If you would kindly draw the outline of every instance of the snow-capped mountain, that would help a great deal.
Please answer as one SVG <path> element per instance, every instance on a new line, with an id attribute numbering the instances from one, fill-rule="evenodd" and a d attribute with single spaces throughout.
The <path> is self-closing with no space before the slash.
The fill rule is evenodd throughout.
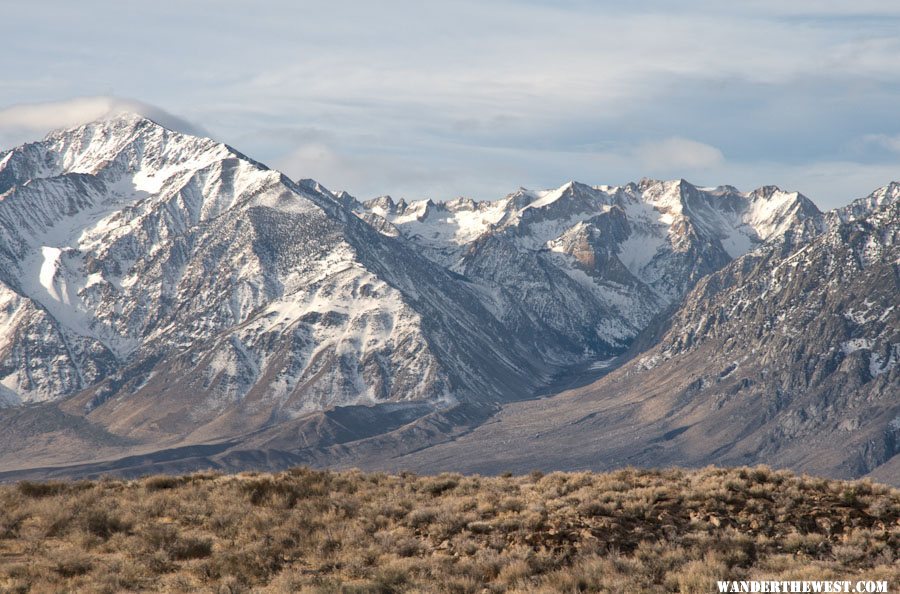
<path id="1" fill-rule="evenodd" d="M 684 466 L 764 464 L 842 478 L 870 477 L 900 485 L 900 185 L 892 184 L 846 207 L 826 213 L 826 231 L 804 243 L 778 242 L 764 245 L 700 280 L 662 325 L 649 327 L 635 344 L 650 345 L 621 358 L 621 366 L 599 380 L 549 398 L 508 404 L 491 422 L 482 424 L 464 436 L 390 460 L 393 466 L 433 472 L 444 470 L 486 473 L 535 469 L 610 469 L 625 466 Z"/>
<path id="2" fill-rule="evenodd" d="M 698 189 L 683 181 L 594 188 L 574 183 L 544 193 L 521 190 L 497 202 L 400 203 L 384 198 L 361 205 L 345 194 L 334 194 L 312 181 L 294 182 L 220 143 L 170 131 L 142 117 L 126 115 L 54 134 L 0 155 L 0 329 L 0 383 L 6 403 L 51 400 L 80 392 L 88 411 L 126 394 L 185 392 L 204 395 L 203 410 L 220 411 L 237 402 L 259 401 L 268 415 L 273 406 L 289 415 L 336 405 L 406 400 L 504 399 L 527 396 L 560 367 L 620 350 L 656 315 L 696 281 L 762 241 L 819 220 L 819 212 L 804 197 L 767 188 L 744 196 L 732 188 Z"/>
<path id="3" fill-rule="evenodd" d="M 50 135 L 0 156 L 0 462 L 27 448 L 52 465 L 229 440 L 286 463 L 327 461 L 353 452 L 356 461 L 398 455 L 467 433 L 506 405 L 557 389 L 573 370 L 650 348 L 609 377 L 627 387 L 622 418 L 635 428 L 633 395 L 664 386 L 678 398 L 711 405 L 736 394 L 774 394 L 789 412 L 859 426 L 893 413 L 881 398 L 897 386 L 896 273 L 897 184 L 824 216 L 805 196 L 769 186 L 745 193 L 729 186 L 702 189 L 682 180 L 591 187 L 574 181 L 552 191 L 518 190 L 497 201 L 406 202 L 384 197 L 364 202 L 309 180 L 293 181 L 221 143 L 168 130 L 141 116 L 123 115 Z M 820 379 L 859 360 L 851 394 L 871 411 L 857 414 L 850 404 L 834 404 L 849 384 Z M 571 400 L 549 399 L 537 425 L 564 421 Z M 806 421 L 784 412 L 777 431 L 807 431 Z M 228 468 L 256 463 L 258 454 L 239 454 Z M 866 456 L 876 461 L 890 447 L 885 442 Z M 830 321 L 823 331 L 815 316 L 825 311 Z M 760 377 L 741 375 L 753 365 Z"/>
<path id="4" fill-rule="evenodd" d="M 481 307 L 481 294 L 457 276 L 371 229 L 322 189 L 295 183 L 225 145 L 168 130 L 142 117 L 127 115 L 58 133 L 0 155 L 0 391 L 6 404 L 52 400 L 78 394 L 70 407 L 90 412 L 92 418 L 127 430 L 168 422 L 171 427 L 157 431 L 178 433 L 239 407 L 240 426 L 337 405 L 411 400 L 450 401 L 479 393 L 493 399 L 509 398 L 511 391 L 529 392 L 548 371 L 535 353 L 505 336 L 505 328 Z"/>
<path id="5" fill-rule="evenodd" d="M 769 186 L 744 194 L 732 187 L 698 188 L 683 180 L 665 182 L 646 180 L 620 187 L 588 186 L 573 181 L 555 190 L 533 191 L 521 189 L 493 203 L 461 199 L 440 204 L 427 200 L 408 203 L 383 197 L 355 206 L 359 215 L 387 236 L 400 236 L 419 247 L 426 256 L 477 283 L 495 302 L 495 309 L 502 318 L 520 307 L 528 318 L 544 322 L 552 344 L 567 342 L 590 356 L 599 357 L 621 351 L 656 316 L 682 297 L 698 280 L 768 240 L 806 241 L 822 228 L 822 215 L 811 201 L 800 194 Z M 570 351 L 545 355 L 571 357 Z"/>
<path id="6" fill-rule="evenodd" d="M 761 248 L 700 281 L 669 320 L 669 329 L 652 349 L 639 356 L 627 372 L 640 384 L 666 383 L 677 403 L 669 415 L 685 425 L 696 426 L 683 439 L 706 439 L 708 444 L 720 447 L 716 456 L 734 463 L 750 460 L 841 476 L 857 476 L 871 471 L 900 453 L 900 250 L 900 185 L 893 183 L 845 207 L 826 213 L 827 230 L 807 243 L 786 251 L 774 245 Z M 739 417 L 743 421 L 716 435 L 711 426 Z M 672 378 L 676 375 L 683 380 L 680 388 Z"/>

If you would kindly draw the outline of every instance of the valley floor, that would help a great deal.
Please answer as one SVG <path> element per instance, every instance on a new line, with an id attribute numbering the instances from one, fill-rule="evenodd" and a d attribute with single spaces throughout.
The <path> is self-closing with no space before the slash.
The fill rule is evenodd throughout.
<path id="1" fill-rule="evenodd" d="M 122 480 L 26 482 L 0 487 L 0 590 L 14 592 L 85 591 L 336 592 L 713 592 L 718 580 L 886 580 L 891 592 L 900 585 L 900 490 L 868 481 L 844 482 L 801 476 L 764 467 L 725 469 L 710 467 L 698 471 L 624 469 L 609 473 L 560 473 L 494 477 L 317 471 L 299 467 L 279 474 L 198 474 Z"/>

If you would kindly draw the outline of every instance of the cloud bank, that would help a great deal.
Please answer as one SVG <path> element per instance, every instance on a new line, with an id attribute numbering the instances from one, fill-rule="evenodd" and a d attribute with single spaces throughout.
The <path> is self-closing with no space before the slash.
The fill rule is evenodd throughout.
<path id="1" fill-rule="evenodd" d="M 236 0 L 192 2 L 118 3 L 111 0 L 89 0 L 76 4 L 50 1 L 52 11 L 21 2 L 6 8 L 8 18 L 19 25 L 4 35 L 17 58 L 6 64 L 0 104 L 15 106 L 0 112 L 0 147 L 90 114 L 110 112 L 135 97 L 215 131 L 215 136 L 295 177 L 321 177 L 324 184 L 365 197 L 384 193 L 442 199 L 464 194 L 479 198 L 497 197 L 520 185 L 548 188 L 573 178 L 590 183 L 622 183 L 645 176 L 684 177 L 705 185 L 729 183 L 748 188 L 770 183 L 805 192 L 826 208 L 849 200 L 828 172 L 829 166 L 855 180 L 857 195 L 900 176 L 900 153 L 894 148 L 900 135 L 900 9 L 894 2 L 866 0 L 856 3 L 758 0 L 725 4 L 702 0 L 673 3 L 651 0 L 633 6 L 613 2 L 466 0 L 450 3 L 273 0 L 264 11 Z"/>
<path id="2" fill-rule="evenodd" d="M 168 128 L 195 135 L 210 135 L 203 128 L 184 119 L 171 114 L 160 108 L 138 100 L 107 96 L 77 97 L 67 100 L 13 105 L 0 110 L 0 146 L 12 146 L 42 136 L 51 130 L 69 128 L 93 121 L 111 117 L 124 112 L 133 112 L 151 119 Z"/>
<path id="3" fill-rule="evenodd" d="M 636 153 L 643 166 L 650 172 L 661 171 L 668 172 L 682 170 L 693 172 L 712 168 L 724 163 L 725 158 L 721 151 L 715 147 L 689 139 L 674 137 L 643 144 L 637 148 Z"/>

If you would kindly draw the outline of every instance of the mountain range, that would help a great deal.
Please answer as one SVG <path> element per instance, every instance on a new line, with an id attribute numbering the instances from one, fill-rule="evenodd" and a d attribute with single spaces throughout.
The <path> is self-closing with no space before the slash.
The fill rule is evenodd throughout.
<path id="1" fill-rule="evenodd" d="M 897 483 L 900 442 L 900 259 L 898 235 L 900 185 L 891 184 L 841 209 L 822 213 L 806 196 L 769 186 L 745 193 L 730 186 L 698 187 L 679 179 L 594 187 L 572 181 L 554 190 L 517 190 L 497 201 L 360 200 L 309 180 L 292 180 L 222 143 L 169 130 L 142 116 L 124 114 L 47 136 L 0 154 L 0 467 L 10 476 L 129 474 L 213 466 L 227 469 L 279 467 L 294 464 L 493 472 L 517 468 L 607 468 L 625 464 L 649 465 L 763 462 L 840 477 L 870 475 Z"/>

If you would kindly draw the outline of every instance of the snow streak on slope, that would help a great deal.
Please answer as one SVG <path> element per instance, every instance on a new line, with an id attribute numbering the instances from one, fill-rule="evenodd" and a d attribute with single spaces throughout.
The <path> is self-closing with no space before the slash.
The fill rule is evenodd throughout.
<path id="1" fill-rule="evenodd" d="M 802 466 L 816 472 L 852 476 L 868 473 L 900 452 L 897 430 L 890 425 L 900 411 L 900 322 L 897 305 L 900 283 L 896 268 L 900 257 L 900 194 L 894 183 L 846 207 L 826 213 L 826 230 L 802 245 L 768 244 L 700 281 L 670 318 L 668 330 L 655 345 L 622 371 L 637 391 L 642 386 L 667 386 L 655 407 L 674 427 L 685 427 L 685 439 L 710 440 L 719 462 L 734 463 L 745 459 L 780 465 Z M 740 419 L 740 428 L 734 429 L 732 419 Z"/>
<path id="2" fill-rule="evenodd" d="M 554 190 L 532 191 L 521 189 L 493 203 L 461 199 L 441 204 L 429 201 L 395 202 L 387 196 L 355 206 L 359 215 L 384 234 L 403 237 L 432 259 L 482 286 L 505 309 L 545 324 L 553 345 L 564 341 L 590 359 L 621 351 L 651 319 L 683 296 L 698 279 L 762 244 L 794 232 L 805 241 L 821 230 L 821 213 L 804 196 L 768 187 L 744 194 L 729 186 L 699 189 L 682 180 L 667 182 L 644 180 L 637 184 L 592 187 L 572 181 Z M 554 358 L 554 353 L 545 348 L 545 357 Z"/>
<path id="3" fill-rule="evenodd" d="M 45 141 L 24 146 L 3 155 L 0 186 L 0 286 L 5 297 L 0 314 L 0 374 L 6 402 L 54 399 L 97 385 L 104 377 L 135 390 L 158 374 L 167 357 L 194 349 L 209 351 L 182 369 L 181 374 L 203 376 L 206 385 L 186 399 L 201 397 L 200 410 L 220 410 L 223 402 L 238 402 L 256 388 L 288 414 L 339 404 L 387 400 L 448 397 L 447 372 L 435 359 L 421 331 L 421 317 L 404 303 L 406 298 L 364 268 L 330 197 L 302 191 L 288 180 L 221 144 L 169 131 L 144 118 L 128 115 L 48 136 Z M 94 409 L 112 395 L 108 387 L 89 402 Z M 280 320 L 261 322 L 274 312 Z"/>
<path id="4" fill-rule="evenodd" d="M 804 197 L 767 188 L 745 195 L 730 187 L 699 189 L 682 180 L 593 187 L 574 182 L 544 192 L 520 189 L 498 201 L 396 202 L 386 196 L 361 204 L 345 193 L 332 193 L 312 180 L 293 182 L 223 144 L 170 131 L 142 117 L 126 115 L 60 132 L 0 155 L 0 401 L 10 404 L 69 397 L 66 406 L 120 434 L 145 437 L 201 432 L 203 438 L 224 435 L 335 406 L 417 400 L 443 406 L 456 401 L 494 402 L 529 397 L 566 368 L 620 354 L 647 324 L 705 276 L 762 242 L 818 230 L 821 216 Z"/>

